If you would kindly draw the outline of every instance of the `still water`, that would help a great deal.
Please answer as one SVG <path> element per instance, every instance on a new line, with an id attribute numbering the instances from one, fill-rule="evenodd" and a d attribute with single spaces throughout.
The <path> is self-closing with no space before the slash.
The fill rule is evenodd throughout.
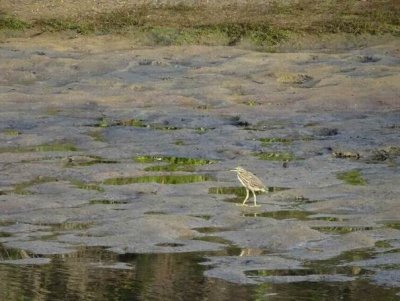
<path id="1" fill-rule="evenodd" d="M 366 280 L 360 280 L 349 282 L 308 282 L 277 284 L 267 283 L 256 285 L 241 285 L 217 279 L 204 277 L 203 272 L 209 267 L 201 264 L 210 253 L 148 254 L 137 254 L 119 255 L 100 248 L 82 248 L 73 254 L 52 256 L 50 263 L 41 265 L 28 265 L 0 264 L 0 301 L 11 301 L 46 300 L 50 301 L 67 300 L 94 300 L 98 301 L 105 300 L 125 301 L 142 300 L 219 300 L 354 300 L 399 300 L 398 290 L 386 288 L 374 285 Z"/>

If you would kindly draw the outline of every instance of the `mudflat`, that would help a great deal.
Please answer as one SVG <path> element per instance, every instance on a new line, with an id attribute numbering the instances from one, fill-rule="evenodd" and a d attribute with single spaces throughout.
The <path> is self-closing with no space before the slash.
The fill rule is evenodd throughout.
<path id="1" fill-rule="evenodd" d="M 8 37 L 0 46 L 0 240 L 3 250 L 20 250 L 15 257 L 2 254 L 2 263 L 47 264 L 50 256 L 74 254 L 84 247 L 101 247 L 116 254 L 209 252 L 206 276 L 240 284 L 310 282 L 352 282 L 362 278 L 379 285 L 398 287 L 399 279 L 400 207 L 399 203 L 400 107 L 400 40 L 392 38 L 360 48 L 305 50 L 279 53 L 261 52 L 241 47 L 194 45 L 146 46 L 135 44 L 129 37 L 118 35 L 80 35 L 60 33 L 43 33 L 32 37 Z M 258 195 L 258 208 L 238 206 L 246 194 L 230 169 L 240 165 L 255 173 L 269 188 L 269 193 Z M 320 262 L 341 266 L 341 270 L 315 271 Z M 299 273 L 255 273 L 259 270 L 291 270 Z M 354 256 L 361 250 L 365 253 L 360 257 Z M 300 272 L 311 267 L 312 273 Z"/>

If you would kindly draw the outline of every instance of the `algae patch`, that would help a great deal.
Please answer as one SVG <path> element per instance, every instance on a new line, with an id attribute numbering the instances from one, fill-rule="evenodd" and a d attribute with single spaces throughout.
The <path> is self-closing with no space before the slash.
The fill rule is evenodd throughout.
<path id="1" fill-rule="evenodd" d="M 294 140 L 289 138 L 272 137 L 268 137 L 266 138 L 259 138 L 258 141 L 262 142 L 262 146 L 266 146 L 272 144 L 278 143 L 283 144 L 288 144 L 292 142 Z"/>
<path id="2" fill-rule="evenodd" d="M 291 161 L 295 159 L 295 157 L 293 153 L 289 152 L 264 152 L 256 154 L 255 154 L 258 158 L 262 160 L 273 161 Z"/>
<path id="3" fill-rule="evenodd" d="M 352 185 L 365 185 L 368 183 L 367 182 L 362 176 L 359 170 L 350 170 L 352 171 L 341 172 L 337 174 L 337 178 L 344 181 L 346 183 Z"/>
<path id="4" fill-rule="evenodd" d="M 21 135 L 21 132 L 17 130 L 13 129 L 6 129 L 2 131 L 3 134 L 8 136 L 15 137 Z"/>

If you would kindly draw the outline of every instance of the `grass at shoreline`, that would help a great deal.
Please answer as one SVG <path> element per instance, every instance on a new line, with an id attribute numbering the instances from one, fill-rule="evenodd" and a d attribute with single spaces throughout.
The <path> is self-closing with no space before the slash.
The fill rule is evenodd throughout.
<path id="1" fill-rule="evenodd" d="M 332 0 L 321 1 L 302 0 L 285 4 L 280 1 L 274 1 L 263 5 L 251 4 L 238 5 L 228 4 L 216 6 L 210 5 L 168 5 L 160 6 L 144 5 L 79 17 L 55 18 L 40 18 L 29 21 L 20 19 L 0 12 L 0 31 L 24 32 L 28 31 L 45 32 L 73 32 L 84 35 L 121 34 L 130 36 L 139 43 L 153 45 L 181 45 L 194 44 L 217 45 L 234 45 L 247 44 L 263 50 L 269 50 L 283 42 L 306 35 L 316 36 L 334 34 L 340 34 L 359 35 L 363 34 L 400 36 L 400 4 L 395 0 L 364 1 L 348 0 Z"/>

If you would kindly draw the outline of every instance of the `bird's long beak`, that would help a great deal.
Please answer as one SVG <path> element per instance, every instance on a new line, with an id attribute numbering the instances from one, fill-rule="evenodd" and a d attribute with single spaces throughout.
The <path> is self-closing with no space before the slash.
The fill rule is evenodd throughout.
<path id="1" fill-rule="evenodd" d="M 233 170 L 229 170 L 235 172 L 238 170 L 235 169 L 231 169 Z"/>

